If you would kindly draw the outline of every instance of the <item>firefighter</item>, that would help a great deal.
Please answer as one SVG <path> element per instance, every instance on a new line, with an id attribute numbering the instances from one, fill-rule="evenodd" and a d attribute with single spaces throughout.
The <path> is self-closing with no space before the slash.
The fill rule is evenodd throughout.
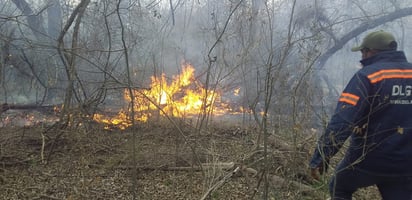
<path id="1" fill-rule="evenodd" d="M 361 51 L 362 56 L 361 63 L 363 67 L 353 76 L 339 98 L 335 112 L 329 122 L 324 133 L 320 137 L 309 165 L 312 177 L 317 179 L 327 170 L 330 159 L 335 155 L 344 144 L 348 137 L 351 138 L 344 157 L 336 167 L 329 185 L 330 194 L 333 199 L 352 199 L 352 194 L 360 188 L 376 185 L 381 195 L 384 200 L 412 200 L 412 70 L 412 64 L 408 62 L 403 51 L 397 51 L 397 42 L 392 34 L 381 30 L 367 34 L 360 45 L 351 49 L 355 52 Z"/>

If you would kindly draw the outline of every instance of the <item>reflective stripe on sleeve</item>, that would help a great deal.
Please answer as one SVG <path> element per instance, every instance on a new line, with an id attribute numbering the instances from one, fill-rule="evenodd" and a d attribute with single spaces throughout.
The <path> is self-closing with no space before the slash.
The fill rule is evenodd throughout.
<path id="1" fill-rule="evenodd" d="M 358 101 L 360 98 L 360 97 L 353 94 L 347 93 L 342 93 L 339 99 L 339 102 L 344 102 L 350 104 L 354 106 L 356 106 Z"/>
<path id="2" fill-rule="evenodd" d="M 399 79 L 412 78 L 412 70 L 408 69 L 407 70 L 403 69 L 389 69 L 385 70 L 381 70 L 371 74 L 367 76 L 371 83 L 373 84 L 381 81 L 385 79 L 393 79 L 397 78 Z"/>

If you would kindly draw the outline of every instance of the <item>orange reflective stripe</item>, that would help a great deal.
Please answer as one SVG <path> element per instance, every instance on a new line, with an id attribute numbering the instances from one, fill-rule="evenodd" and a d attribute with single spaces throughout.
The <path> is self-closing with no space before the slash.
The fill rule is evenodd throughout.
<path id="1" fill-rule="evenodd" d="M 340 102 L 344 102 L 350 104 L 354 106 L 356 106 L 357 103 L 360 98 L 360 97 L 353 94 L 347 93 L 342 93 L 340 98 L 339 99 Z"/>
<path id="2" fill-rule="evenodd" d="M 399 79 L 412 78 L 412 70 L 395 69 L 391 69 L 389 70 L 381 70 L 367 76 L 371 83 L 373 84 L 381 81 L 385 79 L 393 79 L 397 78 Z"/>

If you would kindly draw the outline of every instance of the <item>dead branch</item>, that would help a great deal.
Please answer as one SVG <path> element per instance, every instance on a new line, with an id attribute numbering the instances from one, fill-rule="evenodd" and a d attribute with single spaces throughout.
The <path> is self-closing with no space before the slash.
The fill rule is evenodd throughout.
<path id="1" fill-rule="evenodd" d="M 252 168 L 245 166 L 241 166 L 241 170 L 240 170 L 242 173 L 243 174 L 247 177 L 255 177 L 258 173 L 258 171 Z"/>
<path id="2" fill-rule="evenodd" d="M 271 179 L 271 184 L 272 182 L 273 187 L 277 188 L 281 188 L 285 186 L 291 186 L 299 189 L 299 191 L 305 192 L 314 191 L 315 189 L 309 186 L 299 182 L 291 180 L 287 180 L 283 178 L 276 175 L 273 175 Z"/>
<path id="3" fill-rule="evenodd" d="M 17 158 L 19 157 L 11 156 L 4 155 L 0 157 L 0 164 L 4 167 L 10 167 L 20 165 L 28 165 L 28 163 L 33 161 L 33 159 L 31 158 L 21 159 Z"/>
<path id="4" fill-rule="evenodd" d="M 1 105 L 0 106 L 0 114 L 3 112 L 7 111 L 9 108 L 7 104 L 3 104 Z"/>
<path id="5" fill-rule="evenodd" d="M 4 112 L 8 110 L 48 110 L 52 111 L 57 107 L 61 107 L 61 105 L 46 105 L 28 104 L 9 104 L 5 103 L 1 105 L 0 106 L 0 113 Z"/>
<path id="6" fill-rule="evenodd" d="M 130 169 L 134 169 L 146 171 L 153 171 L 157 170 L 166 171 L 201 171 L 203 170 L 216 168 L 224 170 L 229 170 L 234 168 L 235 164 L 232 162 L 223 162 L 221 163 L 202 163 L 201 166 L 194 166 L 182 167 L 176 166 L 178 167 L 168 166 L 160 166 L 156 167 L 150 166 L 138 166 L 134 167 L 132 166 L 121 166 L 115 168 L 117 169 L 126 169 L 126 170 Z M 96 165 L 93 166 L 96 167 Z"/>
<path id="7" fill-rule="evenodd" d="M 226 182 L 235 174 L 240 170 L 240 167 L 236 167 L 234 170 L 226 175 L 219 181 L 214 185 L 208 189 L 208 191 L 204 194 L 200 200 L 204 200 L 215 190 L 220 187 Z"/>
<path id="8" fill-rule="evenodd" d="M 44 165 L 45 163 L 44 151 L 45 147 L 45 137 L 44 132 L 41 132 L 42 140 L 41 151 L 40 155 L 41 153 L 41 161 Z"/>

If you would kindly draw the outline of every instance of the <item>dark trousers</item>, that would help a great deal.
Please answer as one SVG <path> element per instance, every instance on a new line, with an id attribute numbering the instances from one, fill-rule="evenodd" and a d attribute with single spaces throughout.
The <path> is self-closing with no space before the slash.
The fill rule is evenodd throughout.
<path id="1" fill-rule="evenodd" d="M 369 173 L 365 171 L 357 169 L 353 167 L 349 166 L 342 161 L 337 167 L 335 171 L 335 174 L 332 178 L 329 187 L 330 193 L 333 200 L 352 200 L 352 195 L 357 189 L 370 186 L 376 185 L 378 188 L 383 200 L 412 200 L 412 177 L 404 176 L 388 176 L 376 174 Z"/>

